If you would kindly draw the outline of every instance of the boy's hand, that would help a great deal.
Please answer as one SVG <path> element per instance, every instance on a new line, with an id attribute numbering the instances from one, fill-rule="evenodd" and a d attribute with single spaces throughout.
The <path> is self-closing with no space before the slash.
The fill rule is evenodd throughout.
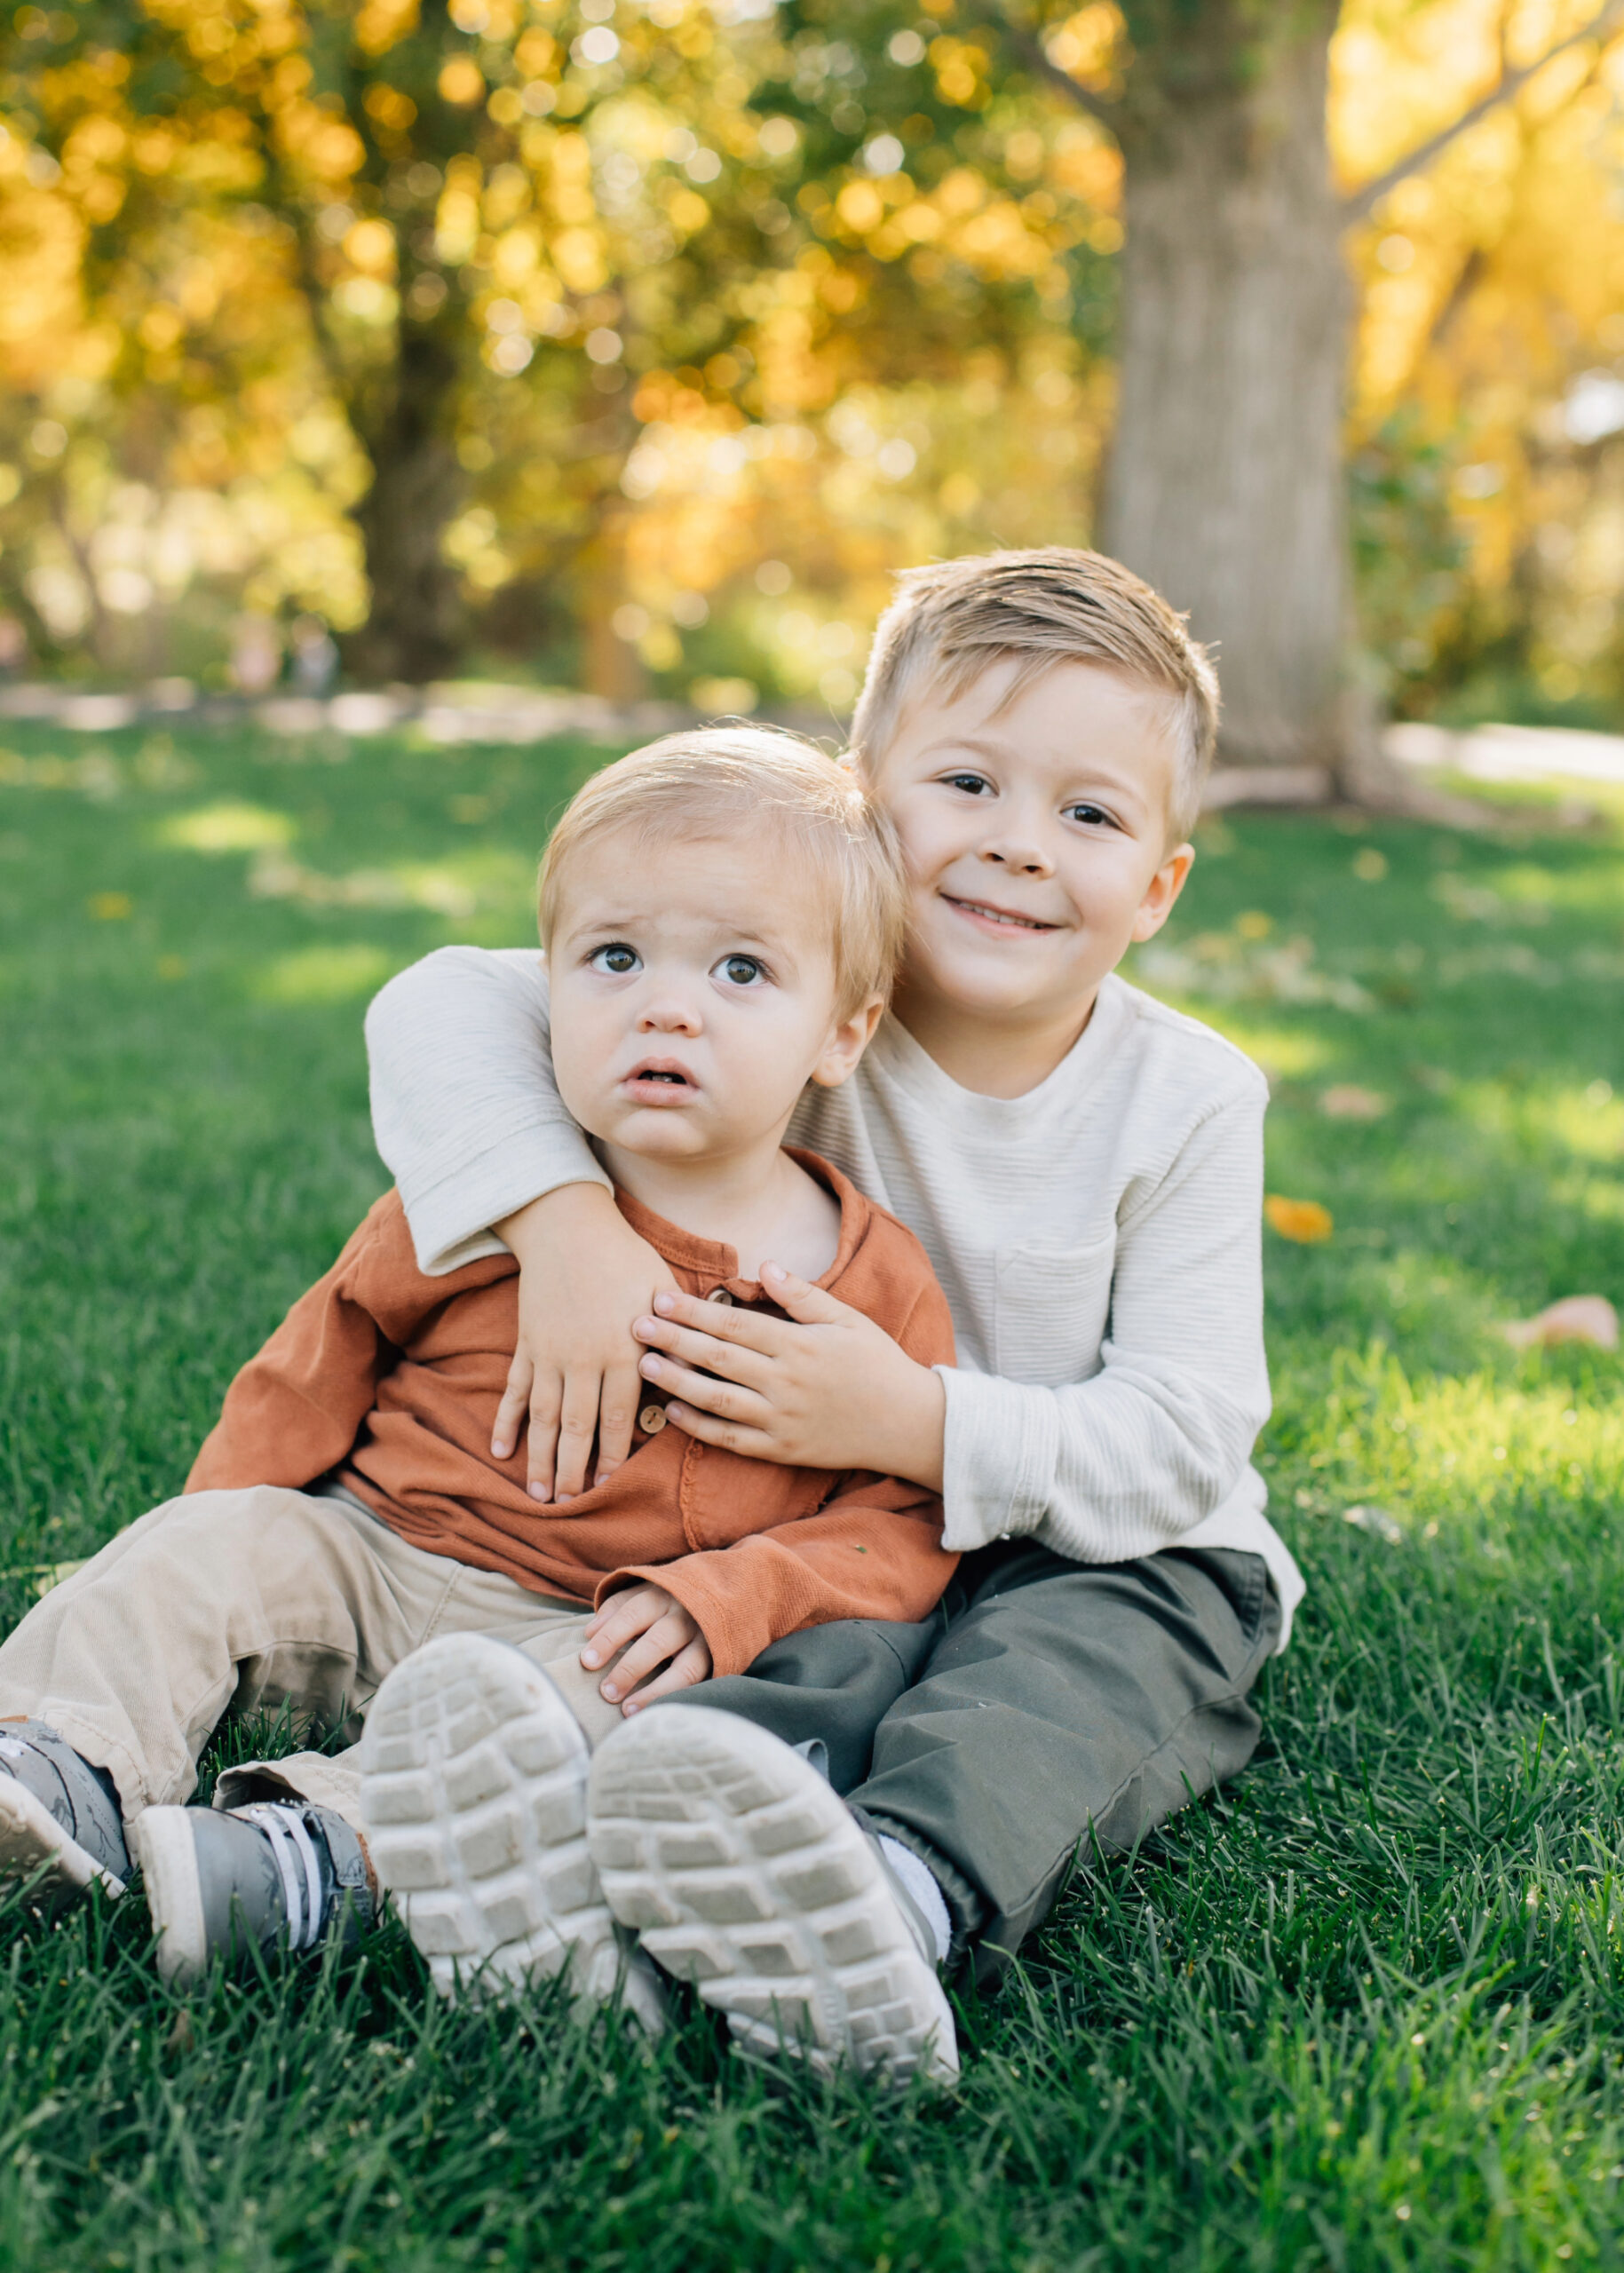
<path id="1" fill-rule="evenodd" d="M 637 1319 L 632 1331 L 650 1348 L 640 1366 L 645 1378 L 668 1392 L 668 1417 L 704 1443 L 780 1463 L 843 1470 L 860 1468 L 942 1489 L 946 1397 L 938 1374 L 912 1359 L 873 1319 L 770 1263 L 762 1268 L 763 1286 L 790 1319 L 777 1320 L 741 1308 L 722 1308 L 677 1291 L 656 1296 L 652 1315 Z"/>
<path id="2" fill-rule="evenodd" d="M 614 1595 L 589 1622 L 579 1661 L 590 1670 L 606 1663 L 623 1649 L 625 1652 L 600 1684 L 600 1692 L 609 1702 L 622 1702 L 622 1712 L 629 1716 L 659 1697 L 708 1679 L 713 1667 L 709 1650 L 693 1615 L 660 1586 L 646 1583 Z"/>
<path id="3" fill-rule="evenodd" d="M 600 1483 L 628 1457 L 639 1403 L 638 1350 L 629 1324 L 662 1290 L 674 1290 L 676 1282 L 663 1259 L 627 1224 L 608 1192 L 593 1184 L 558 1187 L 494 1227 L 519 1261 L 519 1338 L 492 1433 L 492 1458 L 509 1459 L 528 1414 L 527 1489 L 537 1501 L 565 1501 L 587 1489 L 594 1441 L 598 1451 L 590 1480 Z"/>

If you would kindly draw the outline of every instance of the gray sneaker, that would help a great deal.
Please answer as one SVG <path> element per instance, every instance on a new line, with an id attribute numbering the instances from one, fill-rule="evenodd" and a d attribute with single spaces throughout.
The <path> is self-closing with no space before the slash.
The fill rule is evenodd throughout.
<path id="1" fill-rule="evenodd" d="M 733 2035 L 752 2052 L 798 2055 L 825 2074 L 844 2063 L 899 2087 L 917 2074 L 939 2086 L 955 2080 L 959 2066 L 953 2016 L 937 1975 L 931 1931 L 868 1830 L 805 1758 L 766 1730 L 724 1711 L 688 1705 L 647 1710 L 608 1735 L 593 1756 L 587 1837 L 611 1909 L 664 1969 L 694 1984 L 702 2000 L 725 2015 Z"/>
<path id="2" fill-rule="evenodd" d="M 59 1902 L 98 1882 L 112 1896 L 122 1895 L 132 1868 L 116 1792 L 109 1772 L 85 1761 L 49 1724 L 33 1718 L 0 1723 L 0 1880 L 28 1879 L 41 1873 L 40 1888 L 47 1901 Z"/>
<path id="3" fill-rule="evenodd" d="M 218 1955 L 235 1972 L 246 1969 L 252 1950 L 311 1951 L 335 1931 L 353 1936 L 370 1923 L 376 1910 L 375 1884 L 362 1841 L 337 1814 L 302 1801 L 256 1802 L 227 1813 L 200 1807 L 164 1806 L 146 1810 L 131 1827 L 157 1944 L 156 1963 L 162 1979 L 184 1987 L 200 1978 Z"/>

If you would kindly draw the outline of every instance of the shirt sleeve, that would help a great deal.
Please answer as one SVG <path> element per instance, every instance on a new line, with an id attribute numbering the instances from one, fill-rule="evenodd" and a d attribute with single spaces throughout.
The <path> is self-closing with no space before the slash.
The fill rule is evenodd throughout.
<path id="1" fill-rule="evenodd" d="M 928 1615 L 945 1589 L 959 1558 L 940 1546 L 941 1502 L 917 1485 L 893 1479 L 859 1475 L 816 1513 L 716 1549 L 698 1551 L 669 1564 L 627 1567 L 603 1580 L 597 1602 L 637 1580 L 661 1586 L 690 1612 L 706 1639 L 716 1677 L 743 1672 L 772 1642 L 818 1624 L 848 1618 L 915 1622 Z"/>
<path id="2" fill-rule="evenodd" d="M 220 1418 L 201 1448 L 184 1488 L 186 1493 L 276 1484 L 298 1490 L 344 1460 L 375 1400 L 377 1382 L 397 1355 L 384 1339 L 376 1318 L 359 1289 L 376 1241 L 381 1202 L 353 1235 L 331 1269 L 297 1301 L 263 1348 L 239 1371 L 227 1390 Z"/>
<path id="3" fill-rule="evenodd" d="M 946 1369 L 945 1546 L 964 1553 L 1003 1536 L 1031 1535 L 1071 1561 L 1096 1564 L 1136 1558 L 1169 1546 L 1221 1506 L 1238 1486 L 1271 1404 L 1264 1342 L 1261 1239 L 1264 1092 L 1260 1084 L 1221 1104 L 1199 1124 L 1152 1192 L 1127 1197 L 1120 1223 L 1101 1370 L 1089 1380 L 1053 1389 Z"/>
<path id="4" fill-rule="evenodd" d="M 544 1193 L 569 1183 L 591 1182 L 611 1190 L 610 1181 L 558 1097 L 551 1070 L 546 968 L 539 952 L 488 950 L 460 946 L 440 949 L 388 981 L 371 1004 L 366 1018 L 375 1141 L 402 1195 L 419 1266 L 429 1276 L 445 1275 L 478 1258 L 506 1251 L 490 1226 Z"/>

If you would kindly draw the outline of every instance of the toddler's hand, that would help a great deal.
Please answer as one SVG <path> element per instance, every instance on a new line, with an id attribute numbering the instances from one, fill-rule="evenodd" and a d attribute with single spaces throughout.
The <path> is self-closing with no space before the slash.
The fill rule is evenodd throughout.
<path id="1" fill-rule="evenodd" d="M 600 1692 L 609 1702 L 622 1702 L 622 1713 L 630 1715 L 658 1697 L 708 1679 L 713 1667 L 709 1650 L 693 1617 L 662 1588 L 646 1582 L 613 1596 L 589 1622 L 579 1661 L 589 1669 L 597 1669 L 624 1648 L 625 1653 L 600 1684 Z"/>
<path id="2" fill-rule="evenodd" d="M 520 1263 L 519 1338 L 492 1433 L 492 1458 L 511 1458 L 528 1414 L 527 1490 L 535 1501 L 564 1502 L 608 1477 L 627 1458 L 642 1393 L 630 1321 L 661 1292 L 676 1288 L 666 1263 L 624 1221 L 609 1193 L 593 1184 L 558 1187 L 495 1227 Z"/>

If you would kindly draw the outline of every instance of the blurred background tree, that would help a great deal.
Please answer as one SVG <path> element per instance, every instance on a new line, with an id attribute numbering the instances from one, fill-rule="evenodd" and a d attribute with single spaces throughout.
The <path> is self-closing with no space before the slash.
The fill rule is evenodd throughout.
<path id="1" fill-rule="evenodd" d="M 1160 581 L 1222 653 L 1232 756 L 1344 764 L 1373 709 L 1616 719 L 1624 689 L 1624 370 L 1623 49 L 1593 0 L 1099 0 L 1030 17 L 965 0 L 84 0 L 17 10 L 0 34 L 0 596 L 42 661 L 104 675 L 222 674 L 235 619 L 329 622 L 358 677 L 418 680 L 482 669 L 743 708 L 759 697 L 846 708 L 891 572 L 909 560 L 996 543 L 1102 540 Z"/>

